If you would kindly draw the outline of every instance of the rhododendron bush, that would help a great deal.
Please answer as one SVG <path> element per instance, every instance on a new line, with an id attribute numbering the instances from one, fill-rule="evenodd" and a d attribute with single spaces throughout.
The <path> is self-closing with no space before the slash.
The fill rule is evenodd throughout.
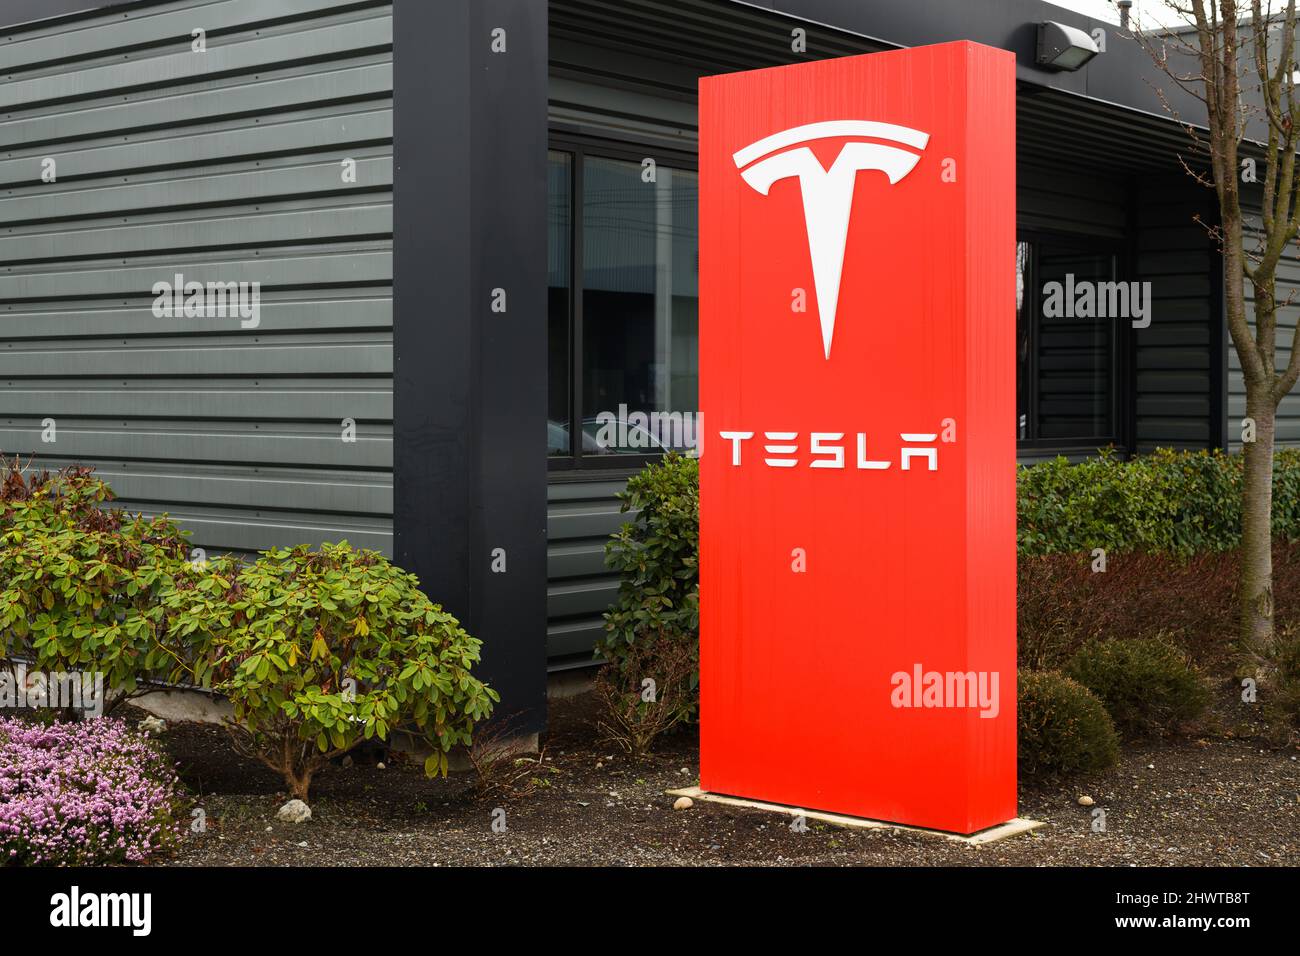
<path id="1" fill-rule="evenodd" d="M 148 738 L 118 720 L 108 717 L 76 722 L 35 723 L 12 717 L 0 717 L 0 863 L 27 865 L 83 865 L 142 861 L 170 846 L 179 838 L 177 815 L 182 806 L 181 787 L 169 762 Z"/>
<path id="2" fill-rule="evenodd" d="M 215 558 L 199 573 L 179 579 L 167 597 L 172 637 L 199 647 L 192 681 L 225 694 L 234 707 L 234 719 L 227 722 L 236 749 L 280 773 L 293 797 L 306 801 L 314 775 L 367 739 L 386 741 L 394 730 L 410 733 L 430 747 L 424 770 L 431 776 L 447 773 L 452 749 L 471 746 L 474 725 L 489 718 L 499 695 L 471 674 L 482 643 L 465 632 L 458 620 L 419 590 L 418 580 L 373 551 L 355 549 L 343 543 L 267 550 L 252 564 Z"/>
<path id="3" fill-rule="evenodd" d="M 87 468 L 69 467 L 55 473 L 23 467 L 20 461 L 0 459 L 0 659 L 26 659 L 35 671 L 100 675 L 109 697 L 106 710 L 145 690 L 147 682 L 174 679 L 183 668 L 185 650 L 166 646 L 161 596 L 172 588 L 175 575 L 188 573 L 186 534 L 166 517 L 146 518 L 111 507 L 113 491 Z"/>

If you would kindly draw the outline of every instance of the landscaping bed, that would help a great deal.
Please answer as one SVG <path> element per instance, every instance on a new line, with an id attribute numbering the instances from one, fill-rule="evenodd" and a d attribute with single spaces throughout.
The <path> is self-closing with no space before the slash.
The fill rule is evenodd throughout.
<path id="1" fill-rule="evenodd" d="M 1201 865 L 1300 866 L 1300 761 L 1297 749 L 1272 749 L 1253 736 L 1253 712 L 1243 705 L 1216 708 L 1207 735 L 1126 747 L 1117 767 L 1057 785 L 1021 786 L 1020 814 L 1045 823 L 1045 828 L 994 844 L 972 847 L 927 835 L 888 831 L 856 831 L 809 822 L 806 832 L 793 832 L 784 816 L 698 802 L 690 809 L 676 810 L 664 790 L 697 784 L 698 754 L 693 729 L 666 737 L 658 755 L 642 763 L 615 756 L 594 739 L 591 695 L 552 702 L 550 733 L 543 738 L 552 771 L 544 775 L 549 784 L 519 799 L 480 799 L 468 773 L 431 781 L 416 767 L 395 758 L 383 770 L 373 766 L 332 767 L 313 784 L 312 821 L 294 825 L 275 821 L 276 812 L 287 796 L 277 775 L 232 753 L 217 726 L 175 724 L 161 738 L 206 813 L 206 833 L 187 833 L 175 855 L 158 861 L 165 865 L 401 865 L 428 866 L 484 865 Z M 1092 832 L 1095 808 L 1106 811 L 1106 832 Z M 505 810 L 505 833 L 492 831 L 496 809 Z M 1080 794 L 1095 800 L 1093 809 L 1077 804 Z"/>

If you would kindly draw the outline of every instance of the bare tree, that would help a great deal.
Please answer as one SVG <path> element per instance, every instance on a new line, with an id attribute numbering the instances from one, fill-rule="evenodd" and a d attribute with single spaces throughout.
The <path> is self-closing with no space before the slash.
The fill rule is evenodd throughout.
<path id="1" fill-rule="evenodd" d="M 1240 362 L 1247 393 L 1244 451 L 1240 596 L 1240 640 L 1258 660 L 1269 652 L 1273 639 L 1272 538 L 1272 494 L 1276 412 L 1300 376 L 1300 341 L 1292 348 L 1284 370 L 1277 369 L 1277 311 L 1290 303 L 1277 297 L 1278 267 L 1288 246 L 1300 233 L 1300 180 L 1296 167 L 1297 137 L 1300 133 L 1300 101 L 1296 88 L 1296 0 L 1253 0 L 1210 0 L 1165 0 L 1165 6 L 1180 16 L 1188 28 L 1134 31 L 1160 69 L 1185 91 L 1205 104 L 1207 130 L 1173 112 L 1209 159 L 1208 175 L 1184 162 L 1185 169 L 1217 193 L 1220 221 L 1210 229 L 1221 243 L 1227 328 Z M 1241 186 L 1258 181 L 1263 189 L 1258 237 L 1247 249 Z M 1253 291 L 1254 329 L 1247 318 L 1246 282 Z"/>

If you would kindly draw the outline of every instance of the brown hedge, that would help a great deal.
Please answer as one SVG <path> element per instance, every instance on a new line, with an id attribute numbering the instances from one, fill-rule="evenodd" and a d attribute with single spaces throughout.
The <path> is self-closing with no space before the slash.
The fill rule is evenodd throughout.
<path id="1" fill-rule="evenodd" d="M 1090 639 L 1166 635 L 1183 648 L 1197 665 L 1212 673 L 1229 673 L 1234 657 L 1239 557 L 1236 551 L 1200 554 L 1186 559 L 1165 555 L 1134 553 L 1108 556 L 1106 572 L 1092 572 L 1092 558 L 1086 554 L 1053 554 L 1018 558 L 1018 658 L 1022 667 L 1047 668 L 1060 667 Z M 1277 543 L 1274 550 L 1275 621 L 1280 628 L 1300 626 L 1300 544 Z"/>

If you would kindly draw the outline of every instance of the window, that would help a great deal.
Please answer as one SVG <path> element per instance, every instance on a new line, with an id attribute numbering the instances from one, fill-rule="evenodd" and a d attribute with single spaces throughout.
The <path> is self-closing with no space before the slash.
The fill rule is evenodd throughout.
<path id="1" fill-rule="evenodd" d="M 571 418 L 570 391 L 571 359 L 572 191 L 571 185 L 572 167 L 571 157 L 564 153 L 550 152 L 548 156 L 548 455 L 569 454 L 568 426 Z"/>
<path id="2" fill-rule="evenodd" d="M 1017 394 L 1018 440 L 1023 448 L 1075 447 L 1093 448 L 1119 440 L 1119 342 L 1123 319 L 1115 316 L 1098 317 L 1092 304 L 1099 300 L 1101 284 L 1118 281 L 1119 250 L 1105 243 L 1049 237 L 1017 242 Z"/>
<path id="3" fill-rule="evenodd" d="M 616 467 L 636 464 L 638 456 L 662 454 L 665 448 L 685 449 L 696 445 L 698 421 L 698 274 L 697 175 L 686 163 L 644 166 L 640 159 L 575 147 L 550 152 L 549 283 L 549 355 L 548 448 L 558 466 Z"/>
<path id="4" fill-rule="evenodd" d="M 549 154 L 548 449 L 553 468 L 630 468 L 668 448 L 687 449 L 698 443 L 698 184 L 688 156 L 646 168 L 635 153 L 559 143 Z M 1047 290 L 1059 285 L 1058 305 L 1086 286 L 1117 281 L 1120 256 L 1115 244 L 1053 235 L 1023 237 L 1017 244 L 1017 435 L 1021 449 L 1090 449 L 1121 440 L 1120 363 L 1125 319 L 1078 314 L 1074 307 L 1053 307 Z"/>

